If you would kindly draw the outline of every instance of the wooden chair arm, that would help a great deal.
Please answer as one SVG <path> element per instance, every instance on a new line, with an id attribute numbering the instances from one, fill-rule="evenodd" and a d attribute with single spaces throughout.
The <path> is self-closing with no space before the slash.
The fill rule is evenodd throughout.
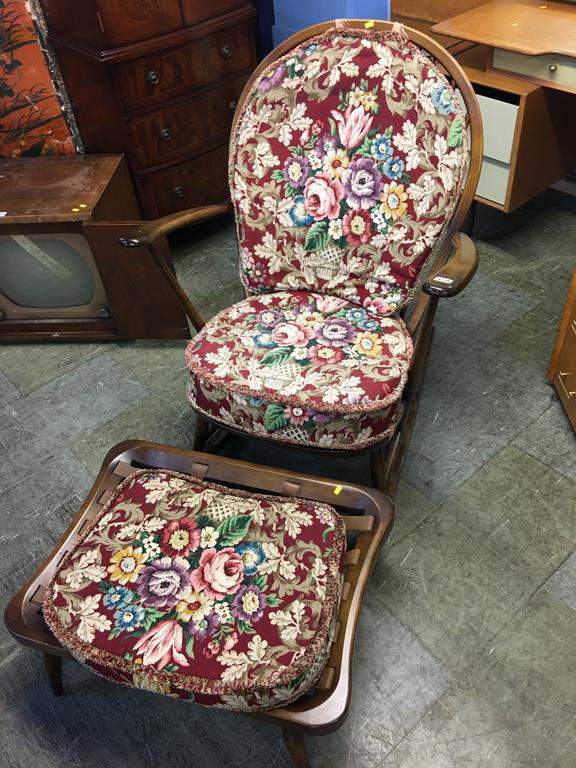
<path id="1" fill-rule="evenodd" d="M 126 235 L 120 239 L 120 244 L 125 247 L 138 247 L 149 245 L 162 236 L 189 225 L 205 222 L 231 211 L 231 206 L 228 202 L 188 210 L 168 215 L 155 220 L 136 223 L 127 223 Z"/>
<path id="2" fill-rule="evenodd" d="M 422 290 L 431 296 L 446 297 L 451 297 L 460 293 L 468 284 L 474 275 L 478 266 L 479 260 L 478 251 L 474 242 L 466 235 L 462 233 L 458 233 L 452 237 L 452 247 L 451 258 L 442 266 L 432 272 L 422 286 Z"/>

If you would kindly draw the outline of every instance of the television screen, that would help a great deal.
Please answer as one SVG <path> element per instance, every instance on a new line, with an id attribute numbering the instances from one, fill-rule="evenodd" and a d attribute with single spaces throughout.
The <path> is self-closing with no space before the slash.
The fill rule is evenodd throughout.
<path id="1" fill-rule="evenodd" d="M 43 234 L 0 236 L 0 306 L 6 318 L 27 316 L 50 317 L 66 316 L 81 317 L 102 317 L 101 307 L 107 304 L 103 287 L 87 241 L 81 234 Z"/>

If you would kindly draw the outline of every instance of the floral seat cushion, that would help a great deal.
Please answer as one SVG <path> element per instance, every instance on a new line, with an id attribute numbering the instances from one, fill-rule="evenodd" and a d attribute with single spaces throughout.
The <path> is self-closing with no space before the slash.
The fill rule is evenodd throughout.
<path id="1" fill-rule="evenodd" d="M 308 40 L 275 61 L 256 79 L 244 102 L 231 140 L 229 176 L 238 229 L 242 280 L 248 293 L 287 290 L 317 290 L 363 305 L 376 300 L 383 314 L 391 315 L 407 304 L 416 292 L 422 268 L 435 247 L 443 239 L 464 186 L 469 164 L 469 148 L 465 116 L 454 88 L 431 58 L 409 40 L 399 24 L 391 31 L 348 28 L 343 24 Z"/>
<path id="2" fill-rule="evenodd" d="M 264 709 L 289 703 L 315 684 L 329 656 L 331 632 L 335 622 L 345 549 L 344 524 L 331 506 L 304 500 L 254 495 L 233 491 L 166 470 L 141 470 L 125 479 L 58 569 L 44 599 L 44 618 L 57 638 L 79 659 L 99 674 L 125 685 L 152 690 L 203 704 L 243 710 Z"/>
<path id="3" fill-rule="evenodd" d="M 413 350 L 411 339 L 402 319 L 386 317 L 336 297 L 307 292 L 286 291 L 249 297 L 215 316 L 188 345 L 186 358 L 190 371 L 189 399 L 195 408 L 211 418 L 250 433 L 299 444 L 344 449 L 365 447 L 392 434 L 400 411 L 400 400 Z"/>

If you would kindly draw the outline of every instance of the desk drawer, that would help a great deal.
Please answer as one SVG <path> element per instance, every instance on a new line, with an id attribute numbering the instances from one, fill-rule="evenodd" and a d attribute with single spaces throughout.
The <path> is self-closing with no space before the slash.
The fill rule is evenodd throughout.
<path id="1" fill-rule="evenodd" d="M 484 155 L 491 159 L 510 164 L 519 106 L 482 95 L 477 95 L 482 116 L 484 137 Z"/>
<path id="2" fill-rule="evenodd" d="M 182 46 L 178 46 L 146 57 L 142 57 L 114 67 L 114 74 L 118 90 L 124 109 L 130 111 L 146 108 L 183 95 L 194 89 L 231 77 L 237 73 L 255 67 L 256 61 L 251 22 L 244 22 Z"/>
<path id="3" fill-rule="evenodd" d="M 539 81 L 544 81 L 557 87 L 576 90 L 576 59 L 560 55 L 550 54 L 535 56 L 531 56 L 496 48 L 493 53 L 492 67 L 526 76 Z"/>
<path id="4" fill-rule="evenodd" d="M 476 191 L 476 195 L 504 206 L 506 200 L 506 196 L 510 171 L 510 166 L 484 156 L 482 165 L 480 177 Z"/>
<path id="5" fill-rule="evenodd" d="M 133 156 L 139 168 L 143 169 L 176 161 L 201 152 L 212 147 L 224 144 L 228 141 L 232 119 L 238 100 L 248 76 L 243 75 L 168 108 L 160 109 L 128 120 Z"/>

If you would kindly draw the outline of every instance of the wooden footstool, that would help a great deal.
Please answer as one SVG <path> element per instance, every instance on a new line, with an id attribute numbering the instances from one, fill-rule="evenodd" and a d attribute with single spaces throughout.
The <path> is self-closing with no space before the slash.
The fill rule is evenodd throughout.
<path id="1" fill-rule="evenodd" d="M 48 586 L 59 566 L 82 539 L 121 482 L 139 470 L 168 470 L 194 479 L 218 484 L 233 491 L 297 498 L 334 507 L 340 514 L 345 525 L 348 542 L 343 583 L 337 616 L 331 627 L 332 642 L 326 666 L 312 689 L 287 705 L 266 710 L 246 712 L 251 716 L 272 721 L 282 728 L 284 740 L 298 768 L 305 768 L 309 765 L 302 733 L 327 733 L 339 727 L 346 716 L 351 695 L 352 658 L 355 635 L 365 588 L 378 551 L 392 524 L 393 510 L 391 501 L 377 490 L 351 484 L 342 483 L 220 457 L 141 441 L 128 441 L 115 446 L 106 457 L 95 482 L 78 514 L 59 544 L 29 582 L 21 588 L 8 605 L 5 615 L 7 628 L 17 640 L 42 652 L 53 691 L 57 696 L 62 694 L 62 659 L 75 659 L 58 641 L 44 621 L 42 607 Z"/>

